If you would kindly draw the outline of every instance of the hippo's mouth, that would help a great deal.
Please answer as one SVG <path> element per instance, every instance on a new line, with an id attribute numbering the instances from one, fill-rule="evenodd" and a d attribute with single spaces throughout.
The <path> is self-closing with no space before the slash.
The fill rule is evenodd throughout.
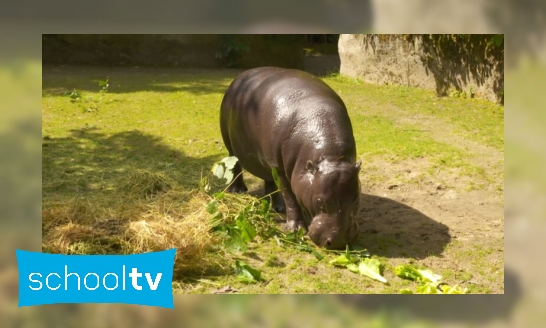
<path id="1" fill-rule="evenodd" d="M 347 245 L 351 245 L 357 238 L 359 234 L 359 227 L 355 220 L 349 217 L 349 222 L 347 222 L 340 227 L 338 223 L 339 218 L 327 215 L 319 215 L 314 217 L 309 226 L 308 234 L 311 239 L 317 246 L 329 249 L 345 249 Z"/>

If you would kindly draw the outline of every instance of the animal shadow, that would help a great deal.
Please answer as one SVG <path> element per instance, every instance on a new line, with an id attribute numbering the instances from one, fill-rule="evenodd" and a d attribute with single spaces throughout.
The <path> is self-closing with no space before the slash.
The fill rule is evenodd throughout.
<path id="1" fill-rule="evenodd" d="M 359 211 L 356 219 L 361 231 L 356 242 L 369 250 L 371 254 L 391 258 L 409 258 L 422 259 L 432 255 L 440 256 L 446 246 L 450 241 L 449 228 L 445 225 L 434 220 L 415 209 L 411 207 L 388 198 L 367 194 L 361 194 Z"/>

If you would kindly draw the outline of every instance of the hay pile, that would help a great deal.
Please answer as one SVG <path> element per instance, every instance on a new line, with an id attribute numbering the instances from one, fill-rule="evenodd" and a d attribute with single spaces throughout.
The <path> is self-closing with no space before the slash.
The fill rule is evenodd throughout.
<path id="1" fill-rule="evenodd" d="M 224 266 L 223 259 L 217 255 L 214 246 L 218 244 L 218 239 L 211 232 L 210 214 L 206 210 L 206 205 L 212 198 L 199 190 L 187 191 L 171 176 L 162 171 L 158 173 L 141 170 L 132 170 L 124 176 L 124 181 L 118 181 L 119 188 L 114 191 L 75 196 L 70 199 L 53 200 L 47 199 L 43 200 L 42 219 L 43 251 L 50 253 L 75 254 L 129 254 L 159 251 L 177 247 L 175 263 L 175 276 L 193 273 L 203 273 L 210 270 L 221 270 Z"/>

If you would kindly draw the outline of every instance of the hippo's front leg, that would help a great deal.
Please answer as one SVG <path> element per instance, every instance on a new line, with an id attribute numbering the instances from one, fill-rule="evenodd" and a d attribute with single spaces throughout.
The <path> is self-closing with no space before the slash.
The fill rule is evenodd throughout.
<path id="1" fill-rule="evenodd" d="M 284 172 L 279 172 L 279 177 L 281 188 L 283 199 L 284 197 L 286 212 L 286 224 L 287 230 L 292 231 L 296 231 L 302 228 L 307 232 L 308 229 L 305 223 L 301 207 L 298 203 L 296 197 L 293 192 L 291 188 L 290 183 L 286 177 L 285 178 Z"/>

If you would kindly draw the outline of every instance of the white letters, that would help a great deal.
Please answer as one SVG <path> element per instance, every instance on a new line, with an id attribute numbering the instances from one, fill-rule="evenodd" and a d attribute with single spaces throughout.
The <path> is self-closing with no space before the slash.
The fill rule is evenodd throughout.
<path id="1" fill-rule="evenodd" d="M 160 273 L 156 274 L 156 276 L 155 280 L 152 285 L 151 276 L 149 273 L 145 273 L 145 276 L 147 280 L 150 290 L 156 290 L 161 279 L 162 275 L 162 273 Z"/>
<path id="2" fill-rule="evenodd" d="M 138 278 L 141 277 L 142 277 L 142 273 L 139 273 L 137 269 L 138 268 L 132 268 L 132 272 L 130 274 L 129 272 L 129 277 L 132 278 L 132 285 L 134 289 L 138 290 L 142 290 L 142 287 L 138 285 Z"/>
<path id="3" fill-rule="evenodd" d="M 109 292 L 117 289 L 119 285 L 119 274 L 112 272 L 106 272 L 103 276 L 93 272 L 88 272 L 83 279 L 84 290 L 93 291 L 102 287 Z M 55 272 L 45 273 L 34 272 L 29 274 L 28 278 L 30 282 L 28 286 L 30 289 L 35 291 L 42 290 L 43 284 L 42 277 L 45 276 L 45 284 L 47 288 L 52 291 L 60 290 L 63 280 L 60 274 Z M 162 278 L 162 273 L 160 272 L 155 274 L 155 277 L 152 277 L 152 273 L 146 272 L 139 272 L 137 267 L 132 267 L 128 275 L 131 280 L 131 284 L 134 290 L 143 290 L 143 286 L 139 285 L 139 278 L 145 276 L 148 286 L 150 291 L 156 291 Z M 70 276 L 75 276 L 77 279 L 77 290 L 81 291 L 81 283 L 80 274 L 84 274 L 86 272 L 69 272 L 68 265 L 64 265 L 64 290 L 75 290 L 76 288 L 74 279 L 71 280 L 73 284 L 68 285 Z M 124 291 L 126 278 L 125 274 L 126 270 L 126 266 L 123 264 L 122 269 L 123 274 L 122 279 L 122 285 Z M 88 286 L 88 277 L 93 275 L 96 279 L 96 285 Z M 55 287 L 54 283 L 50 279 L 52 276 L 56 276 L 60 280 Z M 109 286 L 107 286 L 107 277 L 112 275 L 116 282 L 113 285 L 111 278 L 109 281 Z M 101 285 L 101 276 L 102 278 L 102 286 Z"/>
<path id="4" fill-rule="evenodd" d="M 29 280 L 32 282 L 39 283 L 40 285 L 40 287 L 33 287 L 29 285 L 30 289 L 35 290 L 40 290 L 42 287 L 42 283 L 38 280 L 33 280 L 32 277 L 34 275 L 39 275 L 37 276 L 41 277 L 43 276 L 39 273 L 32 273 L 30 274 L 29 275 Z"/>
<path id="5" fill-rule="evenodd" d="M 65 290 L 68 290 L 68 277 L 72 275 L 75 275 L 78 279 L 78 292 L 80 289 L 80 278 L 78 274 L 76 273 L 72 273 L 68 274 L 67 264 L 66 266 L 65 264 Z"/>
<path id="6" fill-rule="evenodd" d="M 115 290 L 118 286 L 118 276 L 116 274 L 112 273 L 108 273 L 104 275 L 103 280 L 103 284 L 105 289 L 108 290 Z M 106 277 L 109 275 L 111 275 L 115 277 L 116 281 L 115 287 L 110 288 L 106 286 Z"/>
<path id="7" fill-rule="evenodd" d="M 95 290 L 99 287 L 100 283 L 100 279 L 98 275 L 95 273 L 89 273 L 85 275 L 84 280 L 84 286 L 85 286 L 87 290 Z M 89 275 L 94 275 L 96 277 L 97 281 L 97 285 L 93 288 L 88 287 L 86 281 L 86 280 Z"/>
<path id="8" fill-rule="evenodd" d="M 49 286 L 49 282 L 48 280 L 50 276 L 55 275 L 60 279 L 61 277 L 56 273 L 51 273 L 47 275 L 46 280 L 46 285 L 48 288 L 48 289 L 52 290 L 56 290 L 60 288 L 61 284 L 59 282 L 59 285 L 55 288 L 53 288 Z"/>

